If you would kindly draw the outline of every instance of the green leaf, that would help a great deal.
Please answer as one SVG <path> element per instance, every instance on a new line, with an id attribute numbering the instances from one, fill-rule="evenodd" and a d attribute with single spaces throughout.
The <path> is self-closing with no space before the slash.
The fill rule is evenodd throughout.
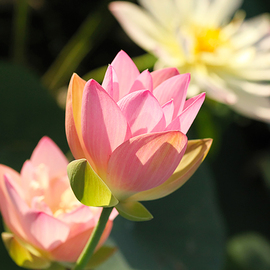
<path id="1" fill-rule="evenodd" d="M 117 248 L 115 247 L 103 246 L 95 252 L 93 256 L 92 256 L 85 269 L 87 270 L 89 269 L 93 269 L 97 267 L 99 265 L 104 262 L 116 252 Z"/>
<path id="2" fill-rule="evenodd" d="M 134 221 L 147 221 L 152 219 L 153 217 L 151 213 L 140 203 L 138 202 L 129 201 L 127 202 L 120 202 L 116 207 L 117 210 L 121 216 L 129 220 Z"/>
<path id="3" fill-rule="evenodd" d="M 266 270 L 270 269 L 270 243 L 262 236 L 257 233 L 250 232 L 248 233 L 242 234 L 231 238 L 228 242 L 227 248 L 228 258 L 227 265 L 226 269 L 238 269 L 261 270 Z"/>
<path id="4" fill-rule="evenodd" d="M 85 205 L 89 206 L 104 207 L 110 207 L 115 206 L 119 201 L 114 197 L 109 189 L 99 176 L 95 172 L 85 158 L 80 160 L 76 160 L 69 163 L 67 170 L 68 175 L 71 185 L 73 191 L 78 200 Z"/>

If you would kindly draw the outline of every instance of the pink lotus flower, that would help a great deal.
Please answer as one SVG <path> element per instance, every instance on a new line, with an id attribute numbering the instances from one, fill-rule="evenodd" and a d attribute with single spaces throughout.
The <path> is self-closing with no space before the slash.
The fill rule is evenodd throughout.
<path id="1" fill-rule="evenodd" d="M 85 159 L 72 162 L 69 166 L 68 172 L 73 190 L 79 200 L 87 205 L 102 206 L 115 206 L 120 213 L 136 208 L 141 208 L 137 201 L 156 199 L 167 195 L 181 186 L 197 168 L 209 150 L 211 143 L 211 139 L 188 142 L 186 135 L 204 100 L 205 94 L 203 93 L 186 101 L 186 94 L 190 79 L 190 74 L 181 74 L 174 68 L 163 69 L 150 73 L 147 69 L 140 74 L 136 66 L 125 52 L 120 51 L 107 70 L 102 85 L 92 79 L 87 82 L 74 73 L 69 86 L 66 107 L 66 131 L 68 143 L 75 159 Z M 84 163 L 86 158 L 88 164 Z M 187 149 L 186 158 L 184 155 Z"/>
<path id="2" fill-rule="evenodd" d="M 51 139 L 47 137 L 43 137 L 38 144 L 29 160 L 24 163 L 20 174 L 6 166 L 0 164 L 0 202 L 1 212 L 8 232 L 1 233 L 5 245 L 12 259 L 20 266 L 35 269 L 44 269 L 49 267 L 53 261 L 59 262 L 72 263 L 76 261 L 84 247 L 96 224 L 99 218 L 101 209 L 97 208 L 92 208 L 81 204 L 74 195 L 70 187 L 66 171 L 68 161 L 60 150 Z M 112 223 L 115 213 L 110 217 L 98 247 L 105 241 L 109 234 L 112 227 Z"/>

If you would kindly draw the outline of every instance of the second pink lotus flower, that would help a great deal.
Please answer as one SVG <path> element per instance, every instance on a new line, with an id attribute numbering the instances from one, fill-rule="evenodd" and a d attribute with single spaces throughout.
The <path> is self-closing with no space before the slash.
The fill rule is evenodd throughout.
<path id="1" fill-rule="evenodd" d="M 85 199 L 85 204 L 99 206 L 118 205 L 117 209 L 121 211 L 123 205 L 131 204 L 131 208 L 136 206 L 133 202 L 156 199 L 165 196 L 180 187 L 191 175 L 195 171 L 206 155 L 211 145 L 212 139 L 188 141 L 186 134 L 197 114 L 205 98 L 203 93 L 186 101 L 186 94 L 190 79 L 190 74 L 179 74 L 176 68 L 169 68 L 155 71 L 151 73 L 147 70 L 140 73 L 130 57 L 121 50 L 107 69 L 102 85 L 92 79 L 87 82 L 74 73 L 69 86 L 66 109 L 66 131 L 68 143 L 73 154 L 76 159 L 86 159 L 88 168 L 88 178 L 83 174 L 89 180 L 84 180 L 84 184 L 90 182 L 89 192 L 101 183 L 111 192 L 112 198 L 104 203 L 98 197 L 95 202 Z M 71 183 L 78 170 L 78 164 L 70 172 Z M 77 191 L 77 197 L 83 202 L 84 192 L 88 188 L 84 186 L 84 191 Z"/>

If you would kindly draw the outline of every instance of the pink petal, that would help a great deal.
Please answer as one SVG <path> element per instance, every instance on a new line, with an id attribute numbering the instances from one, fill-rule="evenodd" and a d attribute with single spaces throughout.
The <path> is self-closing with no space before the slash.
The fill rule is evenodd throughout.
<path id="1" fill-rule="evenodd" d="M 56 212 L 58 210 L 62 200 L 62 196 L 67 189 L 70 189 L 70 184 L 67 175 L 64 175 L 64 176 L 52 179 L 50 179 L 50 180 L 46 189 L 45 188 L 44 199 L 45 203 L 49 206 L 52 211 L 52 212 Z M 73 195 L 72 191 L 70 191 L 72 195 L 70 196 L 74 196 Z"/>
<path id="2" fill-rule="evenodd" d="M 206 156 L 210 148 L 212 143 L 212 139 L 204 139 L 200 140 L 192 140 L 188 141 L 188 145 L 184 155 L 176 169 L 170 178 L 161 185 L 152 189 L 145 191 L 140 192 L 133 195 L 127 200 L 134 201 L 140 201 L 153 200 L 161 198 L 166 196 L 173 192 L 179 188 L 189 179 L 199 166 Z"/>
<path id="3" fill-rule="evenodd" d="M 153 92 L 155 97 L 157 98 L 161 105 L 165 104 L 166 103 L 172 99 L 174 100 L 175 111 L 173 117 L 176 117 L 182 110 L 185 102 L 187 90 L 189 83 L 190 79 L 190 75 L 188 74 L 180 74 L 182 75 L 177 75 L 172 77 L 165 81 L 155 88 Z"/>
<path id="4" fill-rule="evenodd" d="M 163 111 L 165 118 L 166 122 L 166 126 L 170 123 L 171 123 L 173 117 L 174 111 L 174 105 L 173 100 L 171 100 L 169 101 L 162 106 Z"/>
<path id="5" fill-rule="evenodd" d="M 28 203 L 30 203 L 32 199 L 33 196 L 38 195 L 38 190 L 32 188 L 31 183 L 35 178 L 35 168 L 30 160 L 28 160 L 24 162 L 24 163 L 21 170 L 21 185 L 23 188 L 24 200 Z"/>
<path id="6" fill-rule="evenodd" d="M 130 89 L 133 83 L 140 73 L 132 60 L 124 51 L 120 51 L 116 56 L 111 64 L 116 72 L 119 83 L 119 99 L 120 99 L 124 96 L 130 92 Z"/>
<path id="7" fill-rule="evenodd" d="M 113 99 L 117 102 L 119 99 L 119 86 L 118 79 L 116 73 L 114 69 L 111 65 L 109 65 L 106 71 L 103 82 L 102 81 L 102 86 Z"/>
<path id="8" fill-rule="evenodd" d="M 194 106 L 194 102 L 197 102 L 199 98 L 201 101 L 202 99 L 202 104 L 203 102 L 206 94 L 204 92 L 200 94 L 185 101 L 185 103 L 183 109 L 183 113 L 188 107 L 193 106 Z"/>
<path id="9" fill-rule="evenodd" d="M 35 242 L 34 244 L 40 248 L 48 251 L 56 247 L 65 242 L 69 234 L 69 227 L 61 221 L 52 216 L 49 215 L 43 212 L 38 212 L 34 211 L 25 215 L 25 221 L 29 227 L 29 231 L 32 237 Z"/>
<path id="10" fill-rule="evenodd" d="M 38 212 L 43 212 L 49 215 L 53 215 L 53 214 L 50 208 L 44 201 L 43 199 L 42 201 L 40 196 L 35 196 L 37 197 L 33 197 L 31 203 L 31 209 Z"/>
<path id="11" fill-rule="evenodd" d="M 66 172 L 66 169 L 68 164 L 68 160 L 59 148 L 51 139 L 47 137 L 43 137 L 39 142 L 35 149 L 34 150 L 30 159 L 34 167 L 41 165 L 39 164 L 45 164 L 49 169 L 49 174 L 50 178 L 53 178 L 58 176 Z"/>
<path id="12" fill-rule="evenodd" d="M 62 221 L 69 226 L 70 230 L 70 234 L 69 237 L 72 237 L 83 232 L 84 231 L 94 227 L 96 225 L 97 221 L 90 207 L 83 205 L 81 205 L 72 211 L 67 213 L 64 213 L 58 216 L 57 218 Z M 97 208 L 98 211 L 96 215 L 99 217 L 99 213 L 101 212 L 101 208 Z"/>
<path id="13" fill-rule="evenodd" d="M 188 100 L 185 105 L 185 110 L 178 116 L 167 126 L 166 130 L 179 130 L 185 134 L 186 134 L 194 120 L 197 114 L 200 109 L 202 104 L 204 101 L 205 97 L 205 93 L 201 93 L 201 94 Z"/>
<path id="14" fill-rule="evenodd" d="M 12 204 L 15 208 L 21 217 L 22 216 L 24 215 L 30 210 L 28 205 L 25 202 L 18 192 L 18 190 L 15 186 L 17 185 L 14 185 L 15 183 L 11 177 L 7 174 L 5 174 L 4 177 L 4 181 L 7 193 Z"/>
<path id="15" fill-rule="evenodd" d="M 106 171 L 108 159 L 114 149 L 126 140 L 132 135 L 126 119 L 120 109 L 114 101 L 102 87 L 94 80 L 87 81 L 83 95 L 82 108 L 82 134 L 86 148 L 92 159 L 102 179 L 102 172 Z"/>
<path id="16" fill-rule="evenodd" d="M 20 185 L 21 187 L 22 182 L 20 174 L 18 172 L 7 166 L 0 164 L 0 188 L 3 188 L 4 184 L 4 175 L 8 175 L 13 181 L 14 185 L 16 184 L 16 186 L 18 189 Z"/>
<path id="17" fill-rule="evenodd" d="M 132 86 L 130 90 L 130 93 L 135 91 L 140 90 L 146 89 L 150 91 L 152 94 L 153 90 L 153 84 L 152 77 L 149 71 L 147 70 L 145 70 L 137 77 Z"/>
<path id="18" fill-rule="evenodd" d="M 7 166 L 0 164 L 0 189 L 2 192 L 4 197 L 8 198 L 9 195 L 8 195 L 5 184 L 7 177 L 16 190 L 18 192 L 19 196 L 24 197 L 24 191 L 22 190 L 23 182 L 19 173 L 11 168 Z M 0 203 L 0 209 L 2 206 L 2 212 L 6 207 L 5 203 Z M 1 200 L 1 195 L 0 198 Z"/>
<path id="19" fill-rule="evenodd" d="M 76 208 L 72 211 L 67 213 L 64 213 L 58 216 L 59 219 L 68 224 L 77 223 L 84 223 L 89 222 L 89 220 L 93 219 L 94 216 L 92 212 L 90 207 L 84 205 L 80 205 L 80 206 Z"/>
<path id="20" fill-rule="evenodd" d="M 160 84 L 166 80 L 174 76 L 179 75 L 179 72 L 177 68 L 173 68 L 169 67 L 170 68 L 159 69 L 161 70 L 156 70 L 151 73 L 153 81 L 153 87 L 154 89 Z"/>
<path id="21" fill-rule="evenodd" d="M 25 188 L 29 187 L 31 180 L 32 182 L 33 176 L 33 175 L 35 168 L 30 160 L 26 160 L 28 161 L 25 161 L 22 167 L 21 172 L 22 186 Z"/>
<path id="22" fill-rule="evenodd" d="M 91 228 L 91 229 L 84 231 L 77 235 L 71 238 L 69 238 L 63 243 L 56 248 L 50 251 L 52 258 L 56 261 L 72 262 L 76 262 L 81 253 L 89 238 L 94 228 Z"/>
<path id="23" fill-rule="evenodd" d="M 187 137 L 180 132 L 176 131 L 168 132 L 146 134 L 132 138 L 118 147 L 112 154 L 108 164 L 108 170 L 106 183 L 118 199 L 123 199 L 137 192 L 150 189 L 159 185 L 166 181 L 174 171 L 179 163 L 185 151 L 187 143 Z"/>
<path id="24" fill-rule="evenodd" d="M 26 238 L 25 227 L 23 221 L 23 215 L 30 210 L 24 201 L 20 196 L 17 191 L 14 187 L 15 182 L 12 177 L 13 177 L 12 173 L 8 172 L 1 176 L 0 200 L 1 212 L 6 225 L 11 231 L 22 238 Z M 1 165 L 1 169 L 3 169 L 3 165 Z"/>
<path id="25" fill-rule="evenodd" d="M 70 187 L 66 172 L 63 172 L 63 175 L 58 177 L 52 178 L 48 178 L 48 172 L 47 168 L 42 167 L 36 168 L 33 165 L 31 161 L 26 161 L 23 166 L 21 172 L 22 184 L 23 188 L 24 200 L 30 205 L 32 202 L 32 198 L 35 197 L 44 196 L 44 201 L 49 208 L 54 212 L 58 210 L 60 204 L 62 199 L 61 197 L 65 190 Z M 38 189 L 37 186 L 33 186 L 33 184 L 40 185 Z"/>
<path id="26" fill-rule="evenodd" d="M 68 235 L 69 231 L 68 226 L 53 217 L 42 212 L 36 211 L 31 211 L 27 204 L 25 202 L 19 195 L 12 184 L 12 181 L 9 177 L 5 176 L 4 177 L 6 189 L 10 199 L 11 203 L 8 208 L 9 216 L 4 216 L 5 221 L 10 229 L 15 233 L 19 233 L 19 235 L 27 241 L 43 249 L 48 249 L 54 247 L 64 241 Z M 14 224 L 15 221 L 18 224 Z"/>
<path id="27" fill-rule="evenodd" d="M 132 136 L 136 136 L 145 133 L 151 132 L 155 129 L 159 128 L 160 130 L 164 130 L 165 126 L 165 120 L 162 109 L 155 97 L 151 93 L 150 91 L 146 90 L 140 90 L 142 91 L 137 91 L 130 94 L 121 99 L 118 103 L 118 105 L 126 118 L 128 122 L 132 132 Z"/>
<path id="28" fill-rule="evenodd" d="M 91 228 L 73 237 L 69 237 L 65 242 L 50 252 L 50 253 L 55 261 L 75 262 L 78 258 L 87 242 L 94 228 Z M 101 237 L 101 239 L 98 244 L 97 249 L 103 244 L 109 235 L 112 228 L 112 221 L 109 220 Z"/>
<path id="29" fill-rule="evenodd" d="M 115 207 L 112 211 L 111 216 L 110 214 L 109 220 L 113 221 L 117 216 L 118 214 L 118 212 Z"/>

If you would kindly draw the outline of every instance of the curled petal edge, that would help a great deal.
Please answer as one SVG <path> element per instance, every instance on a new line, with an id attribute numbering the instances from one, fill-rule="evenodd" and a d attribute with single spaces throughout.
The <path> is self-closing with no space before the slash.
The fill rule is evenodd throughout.
<path id="1" fill-rule="evenodd" d="M 179 188 L 190 178 L 200 165 L 208 153 L 210 149 L 212 143 L 212 139 L 201 139 L 199 140 L 192 140 L 188 141 L 187 149 L 181 161 L 176 169 L 170 178 L 165 182 L 159 186 L 152 189 L 140 192 L 133 195 L 126 200 L 130 201 L 142 201 L 159 199 L 168 195 L 175 191 Z"/>

